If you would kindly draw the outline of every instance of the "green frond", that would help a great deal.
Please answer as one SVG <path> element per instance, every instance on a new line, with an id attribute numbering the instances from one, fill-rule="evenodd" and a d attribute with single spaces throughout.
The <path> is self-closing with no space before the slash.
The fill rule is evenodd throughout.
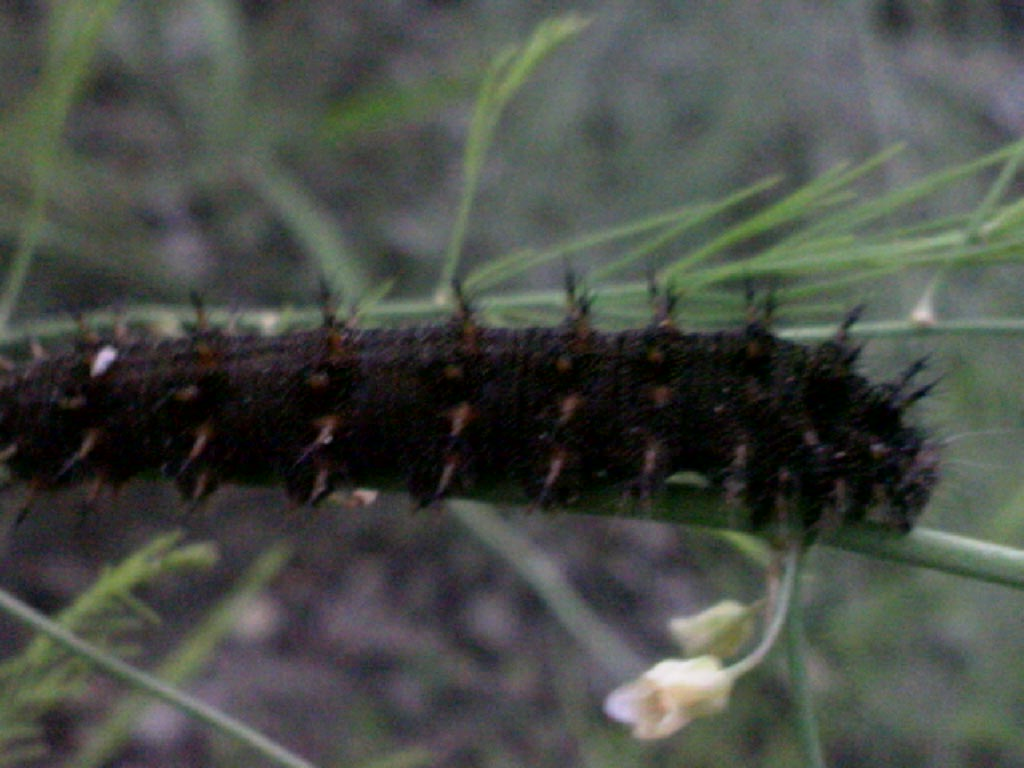
<path id="1" fill-rule="evenodd" d="M 180 533 L 169 533 L 157 537 L 130 555 L 121 563 L 108 569 L 79 597 L 54 619 L 58 626 L 112 652 L 123 652 L 126 638 L 142 624 L 158 622 L 158 618 L 133 594 L 139 589 L 169 575 L 210 568 L 216 560 L 216 552 L 210 544 L 181 544 Z M 62 702 L 80 695 L 84 685 L 92 676 L 82 659 L 47 635 L 37 636 L 17 655 L 0 662 L 0 687 L 5 693 L 0 699 L 0 765 L 16 765 L 32 747 L 32 742 L 38 736 L 38 717 Z M 4 611 L 20 616 L 17 600 L 5 593 L 0 593 Z"/>

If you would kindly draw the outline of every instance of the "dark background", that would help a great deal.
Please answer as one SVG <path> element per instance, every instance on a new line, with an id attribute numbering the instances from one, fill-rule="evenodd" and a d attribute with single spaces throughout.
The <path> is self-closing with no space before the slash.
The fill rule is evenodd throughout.
<path id="1" fill-rule="evenodd" d="M 144 301 L 184 305 L 194 289 L 218 307 L 310 305 L 321 269 L 282 200 L 290 190 L 325 215 L 367 289 L 394 279 L 393 298 L 422 298 L 433 289 L 461 190 L 460 159 L 478 78 L 491 55 L 554 12 L 577 9 L 594 19 L 585 33 L 552 56 L 511 106 L 487 165 L 466 248 L 469 266 L 530 245 L 537 247 L 688 202 L 713 199 L 773 173 L 785 174 L 781 195 L 836 165 L 904 141 L 907 148 L 865 187 L 866 195 L 891 189 L 1015 140 L 1024 121 L 1023 12 L 1010 2 L 507 2 L 124 2 L 109 26 L 70 118 L 43 237 L 16 319 Z M 192 540 L 215 540 L 224 554 L 215 572 L 167 582 L 147 595 L 166 621 L 139 636 L 138 663 L 156 661 L 262 549 L 285 539 L 295 547 L 291 563 L 215 655 L 193 690 L 322 765 L 799 765 L 783 666 L 776 662 L 741 682 L 730 710 L 658 745 L 638 745 L 600 715 L 601 698 L 621 680 L 622 660 L 590 658 L 508 560 L 493 553 L 451 514 L 410 513 L 402 496 L 366 510 L 287 510 L 278 491 L 224 490 L 202 511 L 184 516 L 170 488 L 139 484 L 78 527 L 78 494 L 56 495 L 6 539 L 0 581 L 47 610 L 65 605 L 108 561 L 120 559 L 157 530 L 183 526 Z M 1024 766 L 1021 597 L 1006 590 L 823 550 L 811 555 L 806 591 L 811 667 L 827 754 L 832 765 Z M 541 556 L 550 557 L 609 627 L 650 663 L 671 653 L 664 622 L 725 597 L 754 599 L 761 588 L 757 566 L 711 535 L 646 523 L 560 515 L 513 518 Z M 1018 338 L 873 343 L 866 363 L 874 375 L 890 375 L 924 350 L 945 379 L 922 416 L 941 437 L 964 435 L 949 448 L 943 485 L 925 523 L 1019 546 L 1024 543 L 1017 493 L 1021 412 Z M 145 712 L 115 766 L 253 765 L 251 758 L 162 707 Z M 0 106 L 11 120 L 38 81 L 47 17 L 40 3 L 0 2 Z M 946 284 L 939 309 L 950 316 L 987 317 L 1022 314 L 1020 274 L 1003 268 L 965 272 Z M 47 719 L 53 754 L 42 764 L 59 766 L 121 692 L 101 679 L 77 702 Z M 0 163 L 0 256 L 13 253 L 30 196 L 25 159 L 6 141 Z M 910 312 L 929 274 L 909 274 L 878 292 L 852 296 L 877 319 Z M 972 209 L 992 178 L 978 177 L 908 214 L 924 220 Z M 508 290 L 560 286 L 565 266 L 556 263 Z M 19 634 L 0 620 L 0 648 L 14 651 Z"/>

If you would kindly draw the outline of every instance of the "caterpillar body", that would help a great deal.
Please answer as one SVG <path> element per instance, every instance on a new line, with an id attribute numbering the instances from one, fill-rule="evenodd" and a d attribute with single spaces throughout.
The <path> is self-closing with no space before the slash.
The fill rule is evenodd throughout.
<path id="1" fill-rule="evenodd" d="M 539 507 L 568 506 L 589 485 L 614 486 L 642 501 L 657 493 L 669 476 L 685 469 L 701 473 L 749 511 L 753 528 L 764 528 L 786 515 L 804 529 L 872 517 L 895 529 L 908 530 L 925 506 L 938 476 L 936 449 L 905 417 L 907 408 L 929 389 L 909 384 L 917 366 L 897 383 L 873 384 L 854 370 L 859 350 L 846 339 L 852 315 L 833 340 L 810 347 L 780 339 L 759 319 L 734 332 L 686 333 L 665 320 L 637 330 L 602 332 L 591 327 L 584 312 L 574 312 L 562 326 L 505 329 L 479 326 L 467 310 L 443 324 L 402 329 L 356 329 L 329 320 L 321 328 L 273 336 L 235 335 L 202 329 L 185 338 L 145 341 L 82 339 L 75 350 L 14 366 L 0 377 L 0 446 L 10 472 L 36 489 L 85 482 L 97 490 L 155 470 L 172 477 L 187 498 L 201 500 L 222 483 L 279 481 L 297 503 L 316 503 L 335 490 L 401 476 L 416 502 L 427 506 L 496 478 L 516 478 L 528 503 Z"/>

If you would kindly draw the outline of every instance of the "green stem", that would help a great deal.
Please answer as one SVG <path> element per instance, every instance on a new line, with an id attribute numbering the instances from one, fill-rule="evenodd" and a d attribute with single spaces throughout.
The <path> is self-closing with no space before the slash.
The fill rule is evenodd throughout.
<path id="1" fill-rule="evenodd" d="M 1020 589 L 1024 587 L 1024 550 L 1017 549 L 930 529 L 918 528 L 906 535 L 849 527 L 839 531 L 827 541 L 831 545 L 866 555 L 910 565 L 930 568 L 952 574 Z"/>
<path id="2" fill-rule="evenodd" d="M 179 691 L 159 680 L 106 653 L 99 648 L 83 640 L 5 591 L 0 590 L 0 607 L 6 615 L 13 617 L 88 661 L 110 676 L 169 704 L 220 732 L 237 740 L 269 759 L 287 768 L 316 768 L 312 764 L 248 726 L 204 703 Z"/>
<path id="3" fill-rule="evenodd" d="M 266 587 L 267 583 L 277 575 L 287 562 L 291 553 L 290 547 L 279 544 L 258 557 L 233 587 L 208 614 L 206 619 L 178 644 L 175 649 L 156 669 L 160 679 L 179 688 L 192 679 L 205 667 L 215 648 L 237 625 L 241 608 Z M 112 757 L 126 742 L 144 704 L 144 693 L 134 693 L 125 697 L 113 710 L 106 720 L 93 730 L 89 738 L 78 750 L 73 761 L 64 768 L 92 768 L 109 764 Z"/>
<path id="4" fill-rule="evenodd" d="M 857 323 L 850 333 L 857 338 L 905 338 L 913 336 L 1024 336 L 1024 317 L 991 317 L 987 318 L 939 320 L 925 328 L 906 319 Z M 253 307 L 240 314 L 237 309 L 212 306 L 204 308 L 213 325 L 226 325 L 233 320 L 240 328 L 276 332 L 297 328 L 315 328 L 322 318 L 322 307 L 280 309 L 272 307 Z M 82 321 L 86 326 L 101 332 L 125 320 L 142 325 L 172 325 L 179 331 L 182 323 L 194 321 L 195 309 L 189 305 L 139 304 L 127 312 L 98 311 L 82 314 Z M 402 322 L 435 322 L 450 310 L 432 299 L 382 302 L 362 310 L 360 316 L 374 324 Z M 39 318 L 25 324 L 3 329 L 0 339 L 0 348 L 9 350 L 11 346 L 34 339 L 44 343 L 75 337 L 80 327 L 76 319 L 64 315 Z M 510 310 L 563 310 L 565 303 L 565 291 L 540 290 L 507 295 L 472 297 L 472 304 L 483 313 Z M 791 341 L 809 342 L 834 338 L 836 331 L 835 323 L 778 329 L 778 336 Z M 638 282 L 600 289 L 601 298 L 629 299 L 646 296 L 649 289 L 646 283 Z"/>
<path id="5" fill-rule="evenodd" d="M 785 642 L 791 689 L 795 707 L 795 719 L 798 737 L 804 757 L 804 765 L 808 768 L 826 768 L 816 714 L 813 705 L 813 696 L 807 671 L 803 616 L 799 590 L 799 574 L 794 583 L 792 599 L 786 626 Z"/>
<path id="6" fill-rule="evenodd" d="M 34 183 L 31 200 L 20 234 L 16 250 L 6 274 L 0 294 L 0 329 L 6 330 L 27 279 L 37 246 L 46 222 L 46 204 L 48 197 L 43 180 L 39 180 Z"/>
<path id="7" fill-rule="evenodd" d="M 793 544 L 787 548 L 781 557 L 777 555 L 769 574 L 768 610 L 769 622 L 757 647 L 747 656 L 738 662 L 728 667 L 726 671 L 735 679 L 752 670 L 761 663 L 774 646 L 791 611 L 798 592 L 798 579 L 800 556 L 800 544 Z M 781 582 L 777 574 L 780 559 L 782 563 L 782 571 Z"/>

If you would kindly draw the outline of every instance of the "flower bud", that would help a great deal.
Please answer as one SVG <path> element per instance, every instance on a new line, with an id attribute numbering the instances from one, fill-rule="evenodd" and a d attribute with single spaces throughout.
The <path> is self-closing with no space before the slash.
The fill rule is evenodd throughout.
<path id="1" fill-rule="evenodd" d="M 752 637 L 760 604 L 747 606 L 733 600 L 725 600 L 695 615 L 672 619 L 669 623 L 669 631 L 686 656 L 711 655 L 726 659 L 738 652 Z"/>

